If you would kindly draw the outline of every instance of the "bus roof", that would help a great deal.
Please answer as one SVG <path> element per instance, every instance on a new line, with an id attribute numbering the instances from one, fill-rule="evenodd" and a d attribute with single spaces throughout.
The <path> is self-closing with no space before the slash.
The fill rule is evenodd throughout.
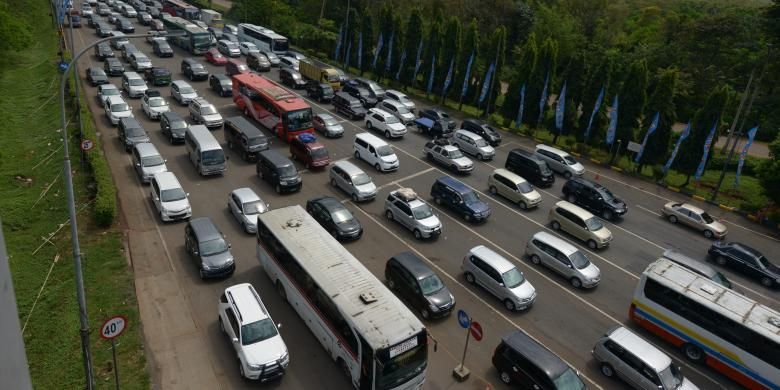
<path id="1" fill-rule="evenodd" d="M 685 296 L 735 321 L 775 342 L 780 343 L 780 313 L 745 296 L 715 283 L 667 259 L 661 258 L 650 264 L 643 274 Z"/>
<path id="2" fill-rule="evenodd" d="M 240 23 L 239 26 L 243 26 L 245 28 L 250 28 L 257 31 L 262 33 L 272 39 L 286 39 L 286 37 L 279 34 L 272 30 L 262 26 L 246 23 Z"/>
<path id="3" fill-rule="evenodd" d="M 286 110 L 293 110 L 311 108 L 303 99 L 283 87 L 274 81 L 254 73 L 243 73 L 232 76 L 235 80 L 248 86 L 252 89 L 263 95 L 267 98 L 276 102 L 282 108 Z"/>
<path id="4" fill-rule="evenodd" d="M 324 229 L 299 205 L 294 205 L 269 211 L 257 216 L 265 225 L 272 228 L 273 234 L 308 273 L 321 289 L 334 301 L 344 316 L 349 318 L 353 325 L 374 349 L 386 348 L 400 341 L 411 337 L 425 329 L 417 317 L 371 273 L 367 268 Z"/>
<path id="5" fill-rule="evenodd" d="M 184 1 L 180 0 L 167 0 L 164 2 L 177 6 L 185 8 L 198 8 L 194 6 L 189 4 Z"/>

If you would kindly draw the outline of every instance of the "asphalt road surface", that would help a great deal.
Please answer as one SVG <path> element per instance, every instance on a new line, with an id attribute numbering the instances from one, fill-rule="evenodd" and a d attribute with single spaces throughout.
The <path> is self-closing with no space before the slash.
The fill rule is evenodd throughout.
<path id="1" fill-rule="evenodd" d="M 184 249 L 184 223 L 161 224 L 149 201 L 148 187 L 141 185 L 133 171 L 129 155 L 120 145 L 115 128 L 110 124 L 95 98 L 96 89 L 82 83 L 104 144 L 104 150 L 111 164 L 126 216 L 149 222 L 162 239 L 176 279 L 176 292 L 185 298 L 205 350 L 189 352 L 206 355 L 222 387 L 238 389 L 257 386 L 240 379 L 235 357 L 228 341 L 218 331 L 215 302 L 226 286 L 250 281 L 258 290 L 276 322 L 283 323 L 282 334 L 290 350 L 291 364 L 285 377 L 265 387 L 289 389 L 348 388 L 348 382 L 291 308 L 281 301 L 257 262 L 254 237 L 243 232 L 226 207 L 227 193 L 236 188 L 250 186 L 274 208 L 304 203 L 308 199 L 325 194 L 341 199 L 365 227 L 363 238 L 344 246 L 382 281 L 385 261 L 399 251 L 414 251 L 436 270 L 456 297 L 457 305 L 482 324 L 485 336 L 481 342 L 471 342 L 465 364 L 473 373 L 469 380 L 460 384 L 450 375 L 463 353 L 465 334 L 454 315 L 442 320 L 424 322 L 438 343 L 438 353 L 431 350 L 426 389 L 469 389 L 504 388 L 491 364 L 491 356 L 502 335 L 517 328 L 525 330 L 581 372 L 589 388 L 624 388 L 622 383 L 604 378 L 589 354 L 594 343 L 611 325 L 625 324 L 674 357 L 682 366 L 684 374 L 702 389 L 739 387 L 707 367 L 689 364 L 676 349 L 630 323 L 627 315 L 633 291 L 643 269 L 667 248 L 675 248 L 693 257 L 703 259 L 710 242 L 699 233 L 669 224 L 657 214 L 667 199 L 689 199 L 587 163 L 586 178 L 596 179 L 629 204 L 629 213 L 617 223 L 606 223 L 615 237 L 610 248 L 593 252 L 572 237 L 562 236 L 582 250 L 601 269 L 602 279 L 598 288 L 588 291 L 574 289 L 568 282 L 544 268 L 534 267 L 523 255 L 525 243 L 535 231 L 552 231 L 547 224 L 547 212 L 560 196 L 564 178 L 558 177 L 554 186 L 540 191 L 544 200 L 539 208 L 525 211 L 487 192 L 487 177 L 493 169 L 501 167 L 512 148 L 533 148 L 532 140 L 506 134 L 493 162 L 475 162 L 476 168 L 470 175 L 457 178 L 479 191 L 494 211 L 486 224 L 470 224 L 448 210 L 437 207 L 429 198 L 430 186 L 437 177 L 451 174 L 425 160 L 421 150 L 426 138 L 411 129 L 403 139 L 390 141 L 401 161 L 399 171 L 383 174 L 352 158 L 351 144 L 354 134 L 365 131 L 364 123 L 339 117 L 346 130 L 343 139 L 320 139 L 329 149 L 331 160 L 350 159 L 372 176 L 380 189 L 376 201 L 358 205 L 328 184 L 327 171 L 308 172 L 299 164 L 304 184 L 301 192 L 280 196 L 256 176 L 254 165 L 243 161 L 231 150 L 225 176 L 201 178 L 187 158 L 184 145 L 172 145 L 162 136 L 158 122 L 148 120 L 140 108 L 140 100 L 125 98 L 157 147 L 190 196 L 194 216 L 208 216 L 226 233 L 236 259 L 236 273 L 227 280 L 203 282 Z M 471 247 L 484 244 L 514 262 L 539 292 L 535 305 L 528 312 L 508 313 L 496 298 L 466 282 L 460 270 L 461 259 Z M 383 217 L 383 201 L 389 191 L 402 187 L 412 187 L 434 207 L 443 224 L 443 235 L 436 241 L 416 241 L 410 232 Z M 708 205 L 703 206 L 714 214 L 728 219 L 729 239 L 744 242 L 767 254 L 778 247 L 778 240 L 760 229 Z M 726 269 L 720 269 L 749 296 L 775 308 L 780 308 L 780 295 Z M 155 65 L 170 68 L 174 80 L 184 78 L 179 71 L 181 59 L 188 54 L 175 47 L 175 57 L 164 59 L 156 57 L 144 39 L 132 39 L 133 43 L 150 57 Z M 204 81 L 191 83 L 200 95 L 216 105 L 223 117 L 241 115 L 230 98 L 219 98 Z M 97 38 L 93 30 L 86 26 L 75 33 L 76 47 L 82 47 Z M 174 110 L 188 119 L 187 109 L 170 97 L 168 87 L 159 88 Z M 103 65 L 91 54 L 79 62 L 81 76 L 88 65 Z M 286 143 L 274 137 L 272 147 L 288 155 Z M 332 112 L 332 106 L 310 102 L 315 112 Z M 140 208 L 128 210 L 128 199 L 140 200 Z M 203 62 L 211 72 L 224 73 L 224 69 Z M 263 75 L 277 80 L 276 67 Z M 224 146 L 223 130 L 212 131 Z M 111 82 L 120 87 L 121 77 L 112 77 Z M 137 32 L 147 29 L 136 22 Z"/>

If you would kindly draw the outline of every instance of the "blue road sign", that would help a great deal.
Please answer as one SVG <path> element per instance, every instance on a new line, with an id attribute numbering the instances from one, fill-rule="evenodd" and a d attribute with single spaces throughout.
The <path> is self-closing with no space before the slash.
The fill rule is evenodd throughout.
<path id="1" fill-rule="evenodd" d="M 464 310 L 460 309 L 457 314 L 459 325 L 464 328 L 469 328 L 471 324 L 471 321 L 468 315 Z"/>

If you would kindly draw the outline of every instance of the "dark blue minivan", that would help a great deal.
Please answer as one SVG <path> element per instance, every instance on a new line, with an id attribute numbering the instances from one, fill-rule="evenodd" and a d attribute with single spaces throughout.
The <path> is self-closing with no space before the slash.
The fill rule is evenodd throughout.
<path id="1" fill-rule="evenodd" d="M 485 202 L 480 200 L 479 196 L 475 190 L 463 183 L 449 176 L 444 176 L 437 179 L 432 186 L 431 191 L 431 195 L 437 204 L 446 206 L 460 215 L 467 221 L 472 222 L 481 222 L 486 221 L 492 212 L 490 206 Z"/>

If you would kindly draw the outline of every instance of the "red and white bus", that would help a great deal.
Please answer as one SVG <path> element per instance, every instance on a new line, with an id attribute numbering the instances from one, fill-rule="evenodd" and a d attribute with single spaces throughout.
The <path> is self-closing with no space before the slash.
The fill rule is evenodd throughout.
<path id="1" fill-rule="evenodd" d="M 311 106 L 301 98 L 275 82 L 260 75 L 252 73 L 243 73 L 233 76 L 232 90 L 234 102 L 245 115 L 252 118 L 287 142 L 304 133 L 314 134 Z"/>
<path id="2" fill-rule="evenodd" d="M 163 12 L 170 14 L 170 15 L 180 17 L 189 20 L 200 20 L 200 9 L 194 6 L 189 4 L 182 0 L 165 0 L 163 3 Z"/>

